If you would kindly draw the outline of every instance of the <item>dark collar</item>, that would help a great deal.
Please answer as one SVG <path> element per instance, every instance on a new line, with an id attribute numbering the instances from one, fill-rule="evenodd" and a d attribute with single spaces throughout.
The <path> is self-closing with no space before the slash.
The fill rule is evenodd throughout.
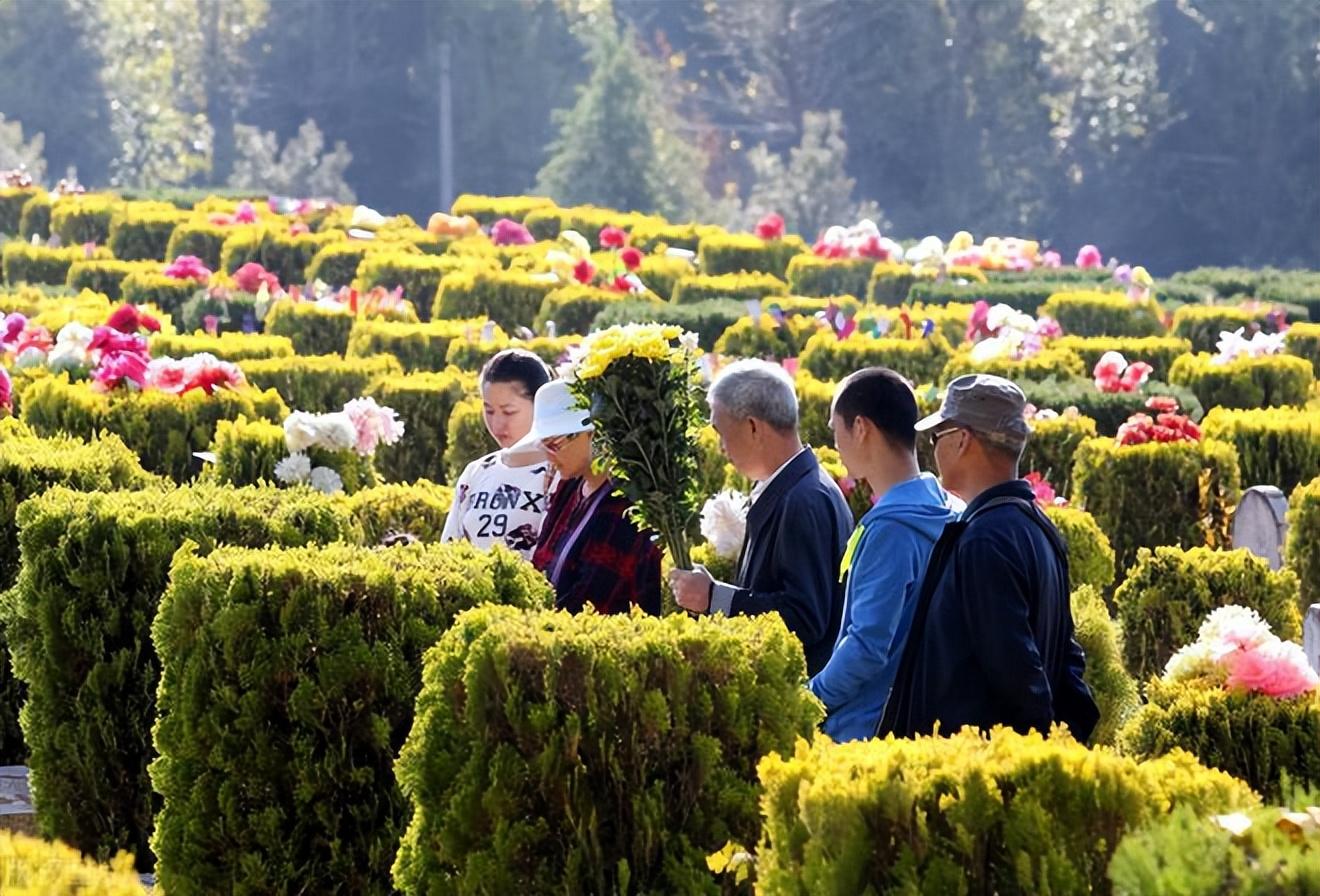
<path id="1" fill-rule="evenodd" d="M 1031 501 L 1035 501 L 1035 494 L 1030 484 L 1025 479 L 1015 479 L 998 484 L 984 491 L 968 504 L 960 518 L 965 520 L 970 519 L 973 514 L 990 501 L 1002 497 L 1022 498 Z"/>

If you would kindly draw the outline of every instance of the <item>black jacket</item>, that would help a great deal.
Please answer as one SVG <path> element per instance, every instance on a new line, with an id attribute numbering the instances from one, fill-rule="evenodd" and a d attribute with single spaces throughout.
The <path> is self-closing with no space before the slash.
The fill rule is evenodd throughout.
<path id="1" fill-rule="evenodd" d="M 804 449 L 772 481 L 751 507 L 730 614 L 754 615 L 777 610 L 787 626 L 802 642 L 809 676 L 821 670 L 829 658 L 839 630 L 845 591 L 839 576 L 840 563 L 853 526 L 852 514 L 836 483 L 821 468 L 812 450 Z"/>
<path id="2" fill-rule="evenodd" d="M 991 488 L 971 502 L 959 521 L 949 524 L 936 544 L 920 590 L 912 628 L 879 731 L 904 736 L 930 733 L 937 723 L 945 735 L 968 725 L 987 729 L 999 723 L 1017 729 L 1047 731 L 1053 722 L 1065 722 L 1078 740 L 1086 741 L 1098 720 L 1098 709 L 1082 678 L 1086 659 L 1074 637 L 1066 556 L 1062 539 L 1034 500 L 1031 485 L 1020 479 Z"/>

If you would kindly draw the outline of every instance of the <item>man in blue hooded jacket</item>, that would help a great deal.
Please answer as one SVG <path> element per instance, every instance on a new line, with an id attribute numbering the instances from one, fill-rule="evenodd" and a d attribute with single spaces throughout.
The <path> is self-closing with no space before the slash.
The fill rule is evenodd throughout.
<path id="1" fill-rule="evenodd" d="M 867 482 L 877 500 L 854 530 L 843 559 L 840 577 L 847 580 L 841 628 L 828 662 L 809 682 L 810 690 L 825 703 L 828 714 L 822 730 L 838 742 L 873 736 L 891 687 L 911 622 L 917 588 L 933 546 L 947 523 L 957 516 L 949 507 L 948 497 L 932 475 L 919 472 L 915 449 L 917 406 L 911 387 L 900 375 L 886 368 L 874 367 L 855 372 L 840 383 L 833 401 L 830 421 L 835 443 L 850 476 Z"/>

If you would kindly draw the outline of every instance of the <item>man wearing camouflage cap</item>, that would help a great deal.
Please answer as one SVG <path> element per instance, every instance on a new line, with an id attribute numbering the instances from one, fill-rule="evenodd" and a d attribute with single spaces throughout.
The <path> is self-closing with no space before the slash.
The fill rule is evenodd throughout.
<path id="1" fill-rule="evenodd" d="M 1018 465 L 1029 434 L 1023 392 L 1012 382 L 996 376 L 977 374 L 959 377 L 950 383 L 940 410 L 916 423 L 917 432 L 929 432 L 943 486 L 968 503 L 959 520 L 948 524 L 934 548 L 917 597 L 912 626 L 878 733 L 908 736 L 939 731 L 950 735 L 966 725 L 987 729 L 997 724 L 1046 732 L 1054 722 L 1066 723 L 1077 740 L 1088 739 L 1100 715 L 1083 677 L 1085 658 L 1074 636 L 1066 551 L 1057 530 L 1037 505 L 1030 484 L 1018 477 Z"/>

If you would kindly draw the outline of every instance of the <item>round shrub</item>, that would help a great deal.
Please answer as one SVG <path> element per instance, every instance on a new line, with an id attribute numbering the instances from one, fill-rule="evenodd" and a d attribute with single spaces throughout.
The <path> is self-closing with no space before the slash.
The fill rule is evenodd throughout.
<path id="1" fill-rule="evenodd" d="M 1096 337 L 1062 336 L 1051 343 L 1052 347 L 1074 351 L 1082 358 L 1085 375 L 1090 377 L 1101 357 L 1107 352 L 1114 351 L 1121 354 L 1130 362 L 1141 361 L 1150 364 L 1153 369 L 1151 376 L 1155 381 L 1166 381 L 1173 363 L 1178 357 L 1191 351 L 1191 343 L 1186 339 L 1170 336 L 1132 337 Z"/>
<path id="2" fill-rule="evenodd" d="M 1256 312 L 1239 307 L 1189 304 L 1176 309 L 1173 319 L 1172 335 L 1190 340 L 1195 352 L 1214 352 L 1222 332 L 1232 332 L 1265 320 L 1266 309 Z"/>
<path id="3" fill-rule="evenodd" d="M 1026 380 L 1040 380 L 1056 378 L 1082 377 L 1085 372 L 1081 358 L 1072 350 L 1048 347 L 1034 355 L 1020 360 L 1004 355 L 984 360 L 974 360 L 971 349 L 958 349 L 949 359 L 939 376 L 940 382 L 947 383 L 962 375 L 977 373 L 993 374 L 1019 382 Z"/>
<path id="4" fill-rule="evenodd" d="M 1205 764 L 1220 769 L 1243 781 L 1271 801 L 1283 799 L 1283 778 L 1295 786 L 1314 789 L 1320 782 L 1320 691 L 1293 698 L 1283 699 L 1258 693 L 1209 686 L 1198 681 L 1170 682 L 1157 678 L 1146 683 L 1146 702 L 1120 732 L 1118 743 L 1120 750 L 1141 760 L 1184 749 Z"/>
<path id="5" fill-rule="evenodd" d="M 351 512 L 363 530 L 363 544 L 378 545 L 389 535 L 408 534 L 425 543 L 439 543 L 453 498 L 453 489 L 424 480 L 417 480 L 406 484 L 382 484 L 360 490 L 349 498 Z"/>
<path id="6" fill-rule="evenodd" d="M 1170 396 L 1178 402 L 1180 411 L 1194 421 L 1202 420 L 1203 410 L 1195 395 L 1184 387 L 1149 380 L 1141 391 L 1129 393 L 1101 393 L 1091 380 L 1079 378 L 1065 379 L 1048 378 L 1042 381 L 1021 380 L 1017 381 L 1030 403 L 1039 408 L 1053 410 L 1062 413 L 1069 408 L 1076 408 L 1081 415 L 1093 419 L 1100 435 L 1115 436 L 1120 426 L 1135 413 L 1149 413 L 1146 403 L 1151 396 Z"/>
<path id="7" fill-rule="evenodd" d="M 526 612 L 490 607 L 463 613 L 427 657 L 414 725 L 395 768 L 414 813 L 394 867 L 394 884 L 409 896 L 445 888 L 518 892 L 718 892 L 704 859 L 729 841 L 752 842 L 758 830 L 756 762 L 766 750 L 787 751 L 814 728 L 822 713 L 804 687 L 804 663 L 800 645 L 778 619 L 617 616 Z"/>
<path id="8" fill-rule="evenodd" d="M 1287 516 L 1288 530 L 1286 544 L 1286 565 L 1298 575 L 1300 586 L 1300 607 L 1304 613 L 1311 604 L 1320 603 L 1320 477 L 1298 486 L 1290 495 Z"/>
<path id="9" fill-rule="evenodd" d="M 365 392 L 382 405 L 393 408 L 405 425 L 405 435 L 396 445 L 379 447 L 376 459 L 377 468 L 386 480 L 392 482 L 407 482 L 422 479 L 446 484 L 445 458 L 449 417 L 455 405 L 464 397 L 476 391 L 476 377 L 451 368 L 443 372 L 424 372 L 379 377 Z"/>
<path id="10" fill-rule="evenodd" d="M 1079 446 L 1073 472 L 1074 499 L 1079 506 L 1089 512 L 1107 535 L 1115 551 L 1117 569 L 1121 577 L 1137 559 L 1138 548 L 1165 545 L 1226 547 L 1231 544 L 1230 528 L 1232 511 L 1241 496 L 1236 452 L 1231 445 L 1210 439 L 1197 443 L 1151 443 L 1119 447 L 1113 439 L 1099 438 L 1086 440 Z"/>
<path id="11" fill-rule="evenodd" d="M 1075 629 L 1075 636 L 1085 655 L 1086 661 L 1084 680 L 1090 688 L 1100 710 L 1100 718 L 1090 740 L 1096 745 L 1113 745 L 1121 728 L 1141 705 L 1140 693 L 1136 681 L 1124 666 L 1121 628 L 1111 616 L 1100 591 L 1088 585 L 1083 585 L 1072 592 L 1071 607 Z"/>
<path id="12" fill-rule="evenodd" d="M 152 781 L 163 799 L 152 841 L 162 888 L 178 896 L 213 893 L 222 880 L 256 892 L 316 891 L 391 894 L 390 865 L 410 813 L 393 774 L 394 759 L 412 725 L 424 654 L 463 610 L 491 602 L 536 609 L 552 605 L 551 587 L 537 572 L 506 551 L 481 552 L 468 545 L 398 547 L 382 550 L 334 545 L 299 549 L 220 549 L 203 558 L 185 549 L 175 559 L 151 634 L 162 664 Z"/>
<path id="13" fill-rule="evenodd" d="M 1030 422 L 1031 432 L 1019 466 L 1024 473 L 1034 471 L 1038 473 L 1052 485 L 1059 496 L 1069 498 L 1072 493 L 1072 470 L 1076 451 L 1082 442 L 1097 435 L 1096 423 L 1093 419 L 1080 415 L 1062 414 L 1052 419 L 1035 419 Z"/>
<path id="14" fill-rule="evenodd" d="M 856 333 L 841 341 L 833 332 L 822 331 L 811 336 L 799 356 L 801 368 L 822 380 L 837 381 L 858 369 L 875 365 L 890 367 L 915 383 L 931 382 L 937 379 L 952 355 L 952 350 L 944 337 L 937 332 L 928 337 L 910 339 L 874 336 Z"/>
<path id="15" fill-rule="evenodd" d="M 1267 562 L 1245 549 L 1224 551 L 1201 547 L 1189 548 L 1159 547 L 1152 551 L 1144 548 L 1138 552 L 1137 561 L 1115 593 L 1115 603 L 1124 634 L 1125 653 L 1129 670 L 1141 680 L 1160 673 L 1175 650 L 1196 640 L 1200 626 L 1210 612 L 1224 605 L 1235 604 L 1256 610 L 1280 638 L 1296 640 L 1301 636 L 1301 617 L 1298 607 L 1298 578 L 1290 569 L 1272 571 Z"/>
<path id="16" fill-rule="evenodd" d="M 1152 300 L 1133 301 L 1124 294 L 1083 291 L 1054 293 L 1039 310 L 1039 314 L 1051 317 L 1059 323 L 1065 334 L 1087 337 L 1147 337 L 1164 335 L 1165 329 L 1158 305 Z"/>
<path id="17" fill-rule="evenodd" d="M 791 234 L 776 240 L 766 240 L 751 234 L 714 233 L 701 238 L 698 250 L 698 262 L 702 271 L 713 276 L 759 272 L 783 279 L 792 259 L 808 252 L 807 244 L 799 236 Z"/>
<path id="18" fill-rule="evenodd" d="M 1057 528 L 1067 547 L 1071 583 L 1073 587 L 1091 587 L 1101 594 L 1105 594 L 1115 579 L 1114 552 L 1109 540 L 1091 515 L 1074 507 L 1062 506 L 1047 506 L 1044 511 Z"/>
<path id="19" fill-rule="evenodd" d="M 770 754 L 759 763 L 764 823 L 756 864 L 757 892 L 775 896 L 846 896 L 866 892 L 1037 894 L 1107 892 L 1106 873 L 1113 850 L 1126 831 L 1139 829 L 1179 804 L 1204 813 L 1251 807 L 1259 802 L 1245 785 L 1180 753 L 1141 763 L 1103 748 L 1089 750 L 1061 732 L 1049 738 L 997 728 L 987 737 L 970 728 L 949 736 L 875 740 L 836 744 L 820 738 L 812 746 L 800 741 L 793 754 Z"/>
<path id="20" fill-rule="evenodd" d="M 1307 401 L 1315 376 L 1309 360 L 1289 355 L 1278 355 L 1253 358 L 1245 357 L 1221 364 L 1208 354 L 1188 354 L 1176 359 L 1170 372 L 1170 382 L 1186 387 L 1195 393 L 1203 407 L 1252 408 L 1304 405 Z"/>
<path id="21" fill-rule="evenodd" d="M 109 232 L 108 245 L 115 258 L 128 261 L 162 261 L 166 259 L 169 242 L 175 227 L 186 219 L 186 214 L 175 207 L 150 203 L 127 202 L 112 218 Z"/>
<path id="22" fill-rule="evenodd" d="M 1268 484 L 1278 487 L 1286 494 L 1320 474 L 1320 412 L 1289 409 L 1255 410 L 1217 408 L 1211 410 L 1202 423 L 1202 429 L 1206 436 L 1232 443 L 1238 452 L 1240 474 L 1244 486 Z"/>

